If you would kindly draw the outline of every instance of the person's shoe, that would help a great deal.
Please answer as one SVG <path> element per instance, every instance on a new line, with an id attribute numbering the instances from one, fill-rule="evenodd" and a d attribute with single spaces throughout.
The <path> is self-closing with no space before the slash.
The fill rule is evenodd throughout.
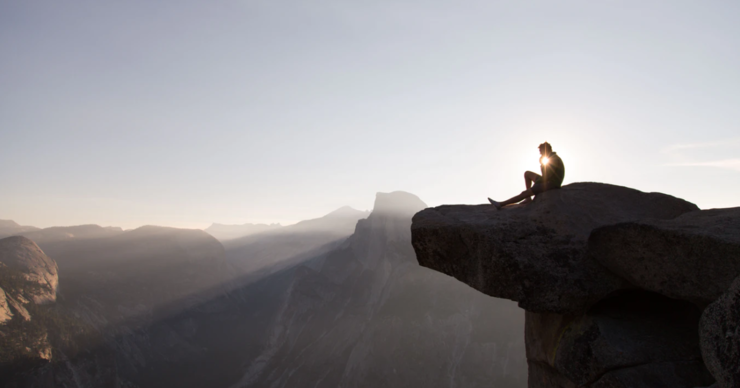
<path id="1" fill-rule="evenodd" d="M 489 197 L 488 199 L 491 204 L 498 210 L 502 209 L 501 208 L 501 204 L 498 202 L 493 200 Z"/>

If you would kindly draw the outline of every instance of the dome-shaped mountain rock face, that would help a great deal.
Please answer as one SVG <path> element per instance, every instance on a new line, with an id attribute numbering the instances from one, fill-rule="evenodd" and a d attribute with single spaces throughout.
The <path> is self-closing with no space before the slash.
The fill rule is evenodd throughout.
<path id="1" fill-rule="evenodd" d="M 387 245 L 400 241 L 407 243 L 411 239 L 410 230 L 410 220 L 412 215 L 428 206 L 417 196 L 408 192 L 397 191 L 389 193 L 377 192 L 372 213 L 365 219 L 357 221 L 355 232 L 349 239 L 351 246 L 365 268 L 374 268 L 387 259 L 376 253 Z M 373 253 L 368 255 L 363 252 Z"/>
<path id="2" fill-rule="evenodd" d="M 698 210 L 695 204 L 667 195 L 658 193 L 646 193 L 623 187 L 597 183 L 576 183 L 541 194 L 531 204 L 508 207 L 501 210 L 489 205 L 446 205 L 423 210 L 413 217 L 412 242 L 420 265 L 448 274 L 488 295 L 518 301 L 521 308 L 535 312 L 574 313 L 581 312 L 614 291 L 628 287 L 627 283 L 587 256 L 586 251 L 588 236 L 594 228 L 617 223 L 645 219 L 671 219 L 688 212 Z"/>
<path id="3" fill-rule="evenodd" d="M 707 387 L 716 381 L 719 388 L 737 387 L 740 364 L 737 349 L 739 279 L 728 292 L 733 279 L 740 276 L 740 208 L 701 211 L 693 204 L 665 194 L 641 192 L 628 188 L 596 183 L 576 183 L 539 195 L 531 204 L 514 206 L 498 210 L 488 205 L 442 206 L 423 210 L 414 216 L 411 230 L 413 246 L 420 264 L 447 274 L 489 295 L 514 300 L 526 310 L 525 339 L 529 369 L 529 387 L 645 387 Z"/>
<path id="4" fill-rule="evenodd" d="M 410 216 L 427 206 L 417 195 L 402 191 L 394 191 L 396 192 L 387 193 L 377 192 L 373 209 L 373 213 L 378 214 L 386 214 L 390 213 L 399 217 Z"/>
<path id="5" fill-rule="evenodd" d="M 408 221 L 413 215 L 427 206 L 420 198 L 413 194 L 401 191 L 396 191 L 389 193 L 377 193 L 372 216 L 367 218 L 366 223 L 358 223 L 357 228 L 370 225 L 375 229 L 382 230 L 385 237 L 388 241 L 395 240 L 406 240 L 410 239 Z M 398 222 L 401 218 L 405 222 Z"/>
<path id="6" fill-rule="evenodd" d="M 39 287 L 35 287 L 32 289 L 23 290 L 22 296 L 38 304 L 41 304 L 56 301 L 56 293 L 58 285 L 58 268 L 56 263 L 51 259 L 32 241 L 26 237 L 18 236 L 9 237 L 0 240 L 0 261 L 10 269 L 23 273 L 27 280 L 34 283 L 38 283 Z"/>

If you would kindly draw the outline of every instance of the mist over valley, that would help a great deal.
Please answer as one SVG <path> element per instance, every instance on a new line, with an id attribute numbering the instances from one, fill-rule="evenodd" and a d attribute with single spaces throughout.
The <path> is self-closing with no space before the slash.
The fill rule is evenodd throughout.
<path id="1" fill-rule="evenodd" d="M 449 277 L 418 266 L 410 241 L 411 215 L 427 206 L 412 193 L 378 193 L 372 213 L 344 207 L 324 216 L 290 225 L 252 228 L 212 226 L 205 231 L 149 226 L 129 230 L 91 225 L 35 229 L 4 222 L 14 244 L 1 244 L 4 266 L 20 273 L 40 272 L 54 279 L 53 301 L 33 303 L 33 284 L 4 279 L 0 284 L 11 303 L 4 303 L 2 380 L 7 387 L 98 386 L 155 387 L 167 386 L 214 387 L 393 386 L 489 386 L 492 381 L 500 386 L 525 387 L 527 383 L 523 336 L 523 312 L 512 302 L 490 298 Z M 54 274 L 43 272 L 36 263 L 54 263 Z M 14 265 L 10 258 L 25 257 L 25 265 Z M 222 238 L 222 242 L 205 232 L 210 229 Z"/>

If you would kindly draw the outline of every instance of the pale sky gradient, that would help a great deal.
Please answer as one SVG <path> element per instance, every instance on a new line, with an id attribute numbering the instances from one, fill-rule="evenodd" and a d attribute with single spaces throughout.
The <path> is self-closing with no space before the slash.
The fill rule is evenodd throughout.
<path id="1" fill-rule="evenodd" d="M 289 222 L 318 217 L 346 204 L 360 210 L 371 209 L 376 192 L 402 190 L 414 193 L 431 206 L 447 203 L 484 203 L 487 196 L 502 200 L 522 191 L 524 169 L 538 170 L 537 145 L 547 139 L 566 163 L 566 182 L 599 181 L 676 195 L 706 208 L 740 206 L 740 1 L 364 1 L 10 1 L 0 1 L 0 218 L 40 227 L 89 223 L 134 227 L 145 224 L 203 228 L 212 223 Z"/>

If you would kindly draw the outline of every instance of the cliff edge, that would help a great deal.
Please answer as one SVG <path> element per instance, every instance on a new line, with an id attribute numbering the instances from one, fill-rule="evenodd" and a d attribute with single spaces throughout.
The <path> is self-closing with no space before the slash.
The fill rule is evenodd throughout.
<path id="1" fill-rule="evenodd" d="M 712 309 L 714 316 L 702 318 L 701 339 L 699 329 L 702 312 L 729 289 L 732 281 L 740 276 L 740 208 L 702 210 L 687 201 L 661 193 L 646 193 L 628 188 L 598 183 L 575 183 L 539 195 L 531 204 L 508 207 L 498 211 L 490 205 L 448 205 L 425 209 L 414 216 L 411 229 L 413 246 L 420 264 L 451 276 L 490 296 L 514 300 L 527 311 L 525 329 L 530 387 L 695 387 L 711 385 L 716 378 L 720 387 L 731 387 L 725 381 L 740 381 L 728 376 L 736 372 L 717 369 L 738 367 L 738 354 L 710 350 L 726 345 L 715 335 L 705 334 L 713 327 L 728 327 L 726 322 L 716 322 L 724 317 L 736 318 L 738 314 L 718 314 L 719 307 Z M 720 354 L 722 362 L 714 362 L 708 371 L 702 355 Z"/>

